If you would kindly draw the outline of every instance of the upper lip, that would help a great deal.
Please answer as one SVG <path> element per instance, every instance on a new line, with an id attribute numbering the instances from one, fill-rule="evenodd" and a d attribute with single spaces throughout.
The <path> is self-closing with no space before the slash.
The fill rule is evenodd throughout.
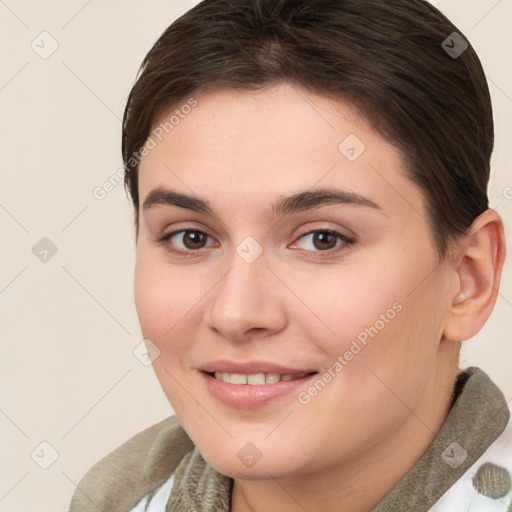
<path id="1" fill-rule="evenodd" d="M 316 370 L 312 369 L 300 369 L 287 367 L 270 362 L 256 360 L 243 362 L 238 362 L 226 360 L 214 360 L 203 364 L 198 369 L 204 372 L 210 373 L 215 372 L 235 373 L 248 375 L 262 373 L 276 373 L 284 375 L 289 374 L 293 375 L 305 373 L 316 373 Z"/>

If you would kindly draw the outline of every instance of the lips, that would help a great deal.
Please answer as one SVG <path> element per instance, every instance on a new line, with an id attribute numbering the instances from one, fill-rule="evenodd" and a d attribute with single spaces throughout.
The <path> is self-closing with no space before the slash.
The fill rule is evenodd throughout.
<path id="1" fill-rule="evenodd" d="M 306 385 L 314 379 L 317 371 L 306 368 L 297 368 L 287 367 L 273 363 L 260 361 L 255 361 L 240 363 L 224 360 L 217 360 L 201 365 L 199 374 L 207 389 L 212 396 L 231 407 L 246 409 L 264 407 L 273 400 L 289 398 L 302 387 Z M 265 383 L 261 378 L 265 377 Z"/>
<path id="2" fill-rule="evenodd" d="M 276 382 L 263 385 L 235 384 L 228 383 L 211 376 L 209 373 L 199 372 L 201 379 L 211 396 L 228 406 L 241 409 L 256 409 L 268 405 L 269 403 L 279 399 L 283 400 L 286 399 L 291 400 L 295 399 L 302 387 L 306 386 L 316 378 L 316 374 L 309 374 L 301 378 L 294 380 Z"/>

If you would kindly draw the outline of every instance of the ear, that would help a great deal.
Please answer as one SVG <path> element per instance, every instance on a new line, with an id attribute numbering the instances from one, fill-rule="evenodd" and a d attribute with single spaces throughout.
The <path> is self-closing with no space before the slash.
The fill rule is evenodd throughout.
<path id="1" fill-rule="evenodd" d="M 502 219 L 494 210 L 488 209 L 474 220 L 467 233 L 460 242 L 457 254 L 453 261 L 459 284 L 457 292 L 454 296 L 445 326 L 444 336 L 447 340 L 458 341 L 463 341 L 476 335 L 488 319 L 494 307 L 498 294 L 499 287 L 505 256 L 505 238 Z"/>

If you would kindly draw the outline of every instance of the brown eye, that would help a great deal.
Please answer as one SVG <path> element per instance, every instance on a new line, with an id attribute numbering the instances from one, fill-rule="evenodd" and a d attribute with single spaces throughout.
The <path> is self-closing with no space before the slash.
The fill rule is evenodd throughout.
<path id="1" fill-rule="evenodd" d="M 182 230 L 169 233 L 165 235 L 158 240 L 158 243 L 161 244 L 170 252 L 181 255 L 191 256 L 202 249 L 206 247 L 207 240 L 212 238 L 206 233 L 196 230 Z"/>
<path id="2" fill-rule="evenodd" d="M 300 248 L 312 253 L 312 255 L 317 256 L 321 255 L 324 253 L 330 254 L 354 244 L 356 240 L 353 240 L 336 231 L 323 229 L 324 230 L 314 230 L 304 234 L 299 238 L 295 244 Z"/>
<path id="3" fill-rule="evenodd" d="M 328 250 L 336 247 L 337 239 L 338 237 L 334 234 L 330 232 L 324 232 L 320 231 L 315 233 L 312 240 L 315 247 L 321 250 Z"/>
<path id="4" fill-rule="evenodd" d="M 188 249 L 194 250 L 195 249 L 199 249 L 203 247 L 208 235 L 204 233 L 197 231 L 185 231 L 182 239 L 184 246 Z"/>

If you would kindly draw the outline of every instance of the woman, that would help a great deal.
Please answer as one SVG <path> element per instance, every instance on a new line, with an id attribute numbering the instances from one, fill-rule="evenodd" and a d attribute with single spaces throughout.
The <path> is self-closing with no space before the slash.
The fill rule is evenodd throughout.
<path id="1" fill-rule="evenodd" d="M 205 0 L 172 24 L 147 54 L 126 106 L 123 134 L 124 180 L 134 205 L 137 246 L 135 301 L 150 360 L 176 415 L 138 434 L 94 466 L 81 481 L 70 511 L 290 511 L 294 510 L 403 511 L 505 510 L 510 504 L 512 463 L 510 413 L 504 396 L 480 368 L 457 369 L 461 342 L 474 336 L 488 319 L 496 301 L 505 253 L 503 226 L 499 214 L 488 208 L 487 187 L 493 140 L 493 120 L 488 88 L 479 59 L 463 35 L 439 11 L 423 0 Z"/>

